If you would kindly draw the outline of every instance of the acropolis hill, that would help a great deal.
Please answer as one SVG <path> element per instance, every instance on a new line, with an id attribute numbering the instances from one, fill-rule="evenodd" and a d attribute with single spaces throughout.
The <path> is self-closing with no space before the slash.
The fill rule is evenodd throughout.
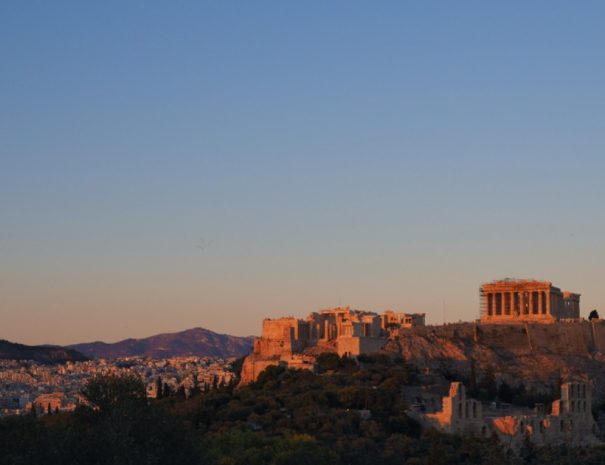
<path id="1" fill-rule="evenodd" d="M 563 380 L 592 380 L 595 400 L 605 396 L 605 324 L 599 319 L 586 320 L 580 317 L 579 294 L 563 292 L 549 282 L 525 280 L 503 280 L 481 285 L 482 318 L 473 322 L 426 326 L 423 314 L 410 314 L 387 311 L 381 314 L 342 307 L 310 314 L 305 320 L 292 317 L 264 320 L 262 336 L 255 341 L 253 351 L 245 360 L 242 372 L 242 383 L 250 383 L 268 366 L 276 365 L 313 370 L 316 356 L 324 351 L 352 356 L 377 352 L 398 356 L 424 370 L 468 376 L 473 365 L 479 370 L 491 368 L 498 379 L 516 385 L 522 382 L 526 387 L 544 391 Z"/>

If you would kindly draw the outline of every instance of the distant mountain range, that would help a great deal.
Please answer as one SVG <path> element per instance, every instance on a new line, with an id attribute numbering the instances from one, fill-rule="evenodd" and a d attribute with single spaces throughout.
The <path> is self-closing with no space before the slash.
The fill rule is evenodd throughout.
<path id="1" fill-rule="evenodd" d="M 88 360 L 86 356 L 76 350 L 57 346 L 42 345 L 38 346 L 30 346 L 11 342 L 4 340 L 0 340 L 0 359 L 29 360 L 33 360 L 39 363 L 47 364 L 62 363 L 69 361 L 81 361 Z"/>
<path id="2" fill-rule="evenodd" d="M 221 334 L 202 328 L 194 328 L 180 332 L 160 334 L 142 339 L 128 339 L 114 343 L 96 342 L 75 344 L 67 347 L 76 350 L 91 358 L 115 358 L 131 356 L 146 356 L 158 358 L 193 355 L 200 356 L 211 356 L 224 358 L 245 356 L 250 352 L 253 344 L 254 337 L 240 337 Z"/>

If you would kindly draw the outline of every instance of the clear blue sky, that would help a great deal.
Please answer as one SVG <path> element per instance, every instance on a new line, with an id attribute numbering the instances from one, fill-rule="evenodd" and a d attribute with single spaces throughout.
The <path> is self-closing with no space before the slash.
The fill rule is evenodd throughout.
<path id="1" fill-rule="evenodd" d="M 426 312 L 431 322 L 451 321 L 477 317 L 479 283 L 502 277 L 533 277 L 582 293 L 583 314 L 596 307 L 605 312 L 604 268 L 605 264 L 605 58 L 605 3 L 595 1 L 443 2 L 239 2 L 9 1 L 0 2 L 0 338 L 29 343 L 69 343 L 99 339 L 110 341 L 199 326 L 239 335 L 258 333 L 263 316 L 298 315 L 341 304 L 364 309 Z"/>

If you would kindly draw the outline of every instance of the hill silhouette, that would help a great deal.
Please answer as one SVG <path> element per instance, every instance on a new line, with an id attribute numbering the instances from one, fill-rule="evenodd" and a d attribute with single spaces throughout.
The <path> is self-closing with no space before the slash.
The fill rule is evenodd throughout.
<path id="1" fill-rule="evenodd" d="M 198 327 L 175 333 L 164 333 L 140 339 L 129 338 L 115 343 L 96 342 L 75 344 L 68 347 L 81 352 L 87 356 L 94 358 L 115 358 L 131 356 L 146 356 L 158 358 L 193 355 L 200 356 L 210 356 L 226 358 L 246 355 L 250 352 L 254 337 L 240 337 L 217 333 L 202 327 Z"/>
<path id="2" fill-rule="evenodd" d="M 33 360 L 39 363 L 51 364 L 56 363 L 63 363 L 69 361 L 84 361 L 88 358 L 78 351 L 73 349 L 58 346 L 44 345 L 32 346 L 11 342 L 4 340 L 0 340 L 0 359 L 29 360 Z"/>

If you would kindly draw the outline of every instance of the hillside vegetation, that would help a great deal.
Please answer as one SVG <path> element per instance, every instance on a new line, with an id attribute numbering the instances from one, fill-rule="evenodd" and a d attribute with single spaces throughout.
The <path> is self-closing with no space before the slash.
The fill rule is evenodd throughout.
<path id="1" fill-rule="evenodd" d="M 266 370 L 256 382 L 239 389 L 229 386 L 203 393 L 197 392 L 187 400 L 176 394 L 164 399 L 148 402 L 144 396 L 144 387 L 138 379 L 127 376 L 95 378 L 83 392 L 91 404 L 71 414 L 6 418 L 0 421 L 0 464 L 135 464 L 298 465 L 350 465 L 396 464 L 437 465 L 468 464 L 502 465 L 539 464 L 596 464 L 605 462 L 605 449 L 534 448 L 528 443 L 518 456 L 506 451 L 495 438 L 461 438 L 423 429 L 408 416 L 401 392 L 403 387 L 418 383 L 416 368 L 400 360 L 382 356 L 361 357 L 359 365 L 330 353 L 318 358 L 323 374 L 315 375 L 307 371 L 290 371 L 275 367 Z"/>

